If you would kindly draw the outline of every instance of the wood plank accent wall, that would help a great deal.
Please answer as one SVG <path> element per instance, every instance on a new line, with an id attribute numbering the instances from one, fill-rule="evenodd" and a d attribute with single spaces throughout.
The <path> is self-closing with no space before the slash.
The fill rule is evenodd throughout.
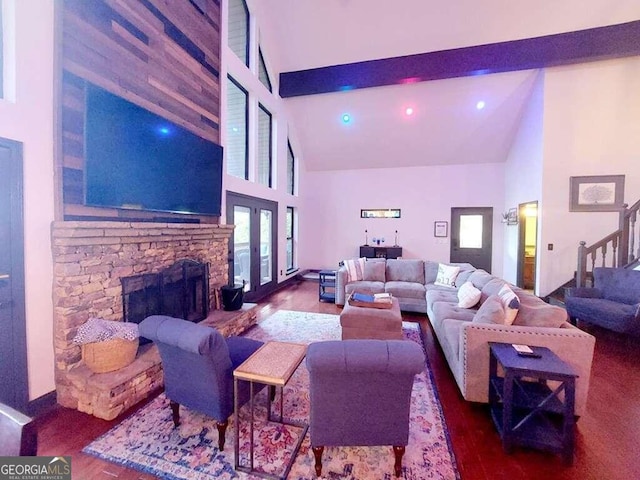
<path id="1" fill-rule="evenodd" d="M 158 213 L 83 206 L 84 171 L 83 144 L 84 93 L 86 80 L 188 129 L 199 136 L 219 144 L 220 104 L 220 82 L 221 8 L 219 0 L 64 0 L 62 27 L 62 186 L 64 219 L 92 219 L 100 217 L 143 219 L 157 217 Z M 217 217 L 197 216 L 203 222 L 217 222 Z M 183 218 L 178 214 L 162 214 L 163 217 Z"/>

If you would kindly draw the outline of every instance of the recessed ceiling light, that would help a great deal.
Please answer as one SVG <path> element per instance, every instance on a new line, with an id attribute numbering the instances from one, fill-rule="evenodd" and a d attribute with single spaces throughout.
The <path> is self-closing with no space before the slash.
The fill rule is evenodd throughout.
<path id="1" fill-rule="evenodd" d="M 485 102 L 481 100 L 482 101 L 478 101 L 476 105 L 476 108 L 479 110 L 483 109 L 485 106 Z"/>
<path id="2" fill-rule="evenodd" d="M 408 116 L 410 116 L 414 113 L 414 109 L 411 107 L 407 107 L 405 110 L 405 114 Z"/>
<path id="3" fill-rule="evenodd" d="M 342 116 L 342 119 L 343 123 L 349 123 L 351 119 L 350 115 L 348 113 L 344 113 Z"/>

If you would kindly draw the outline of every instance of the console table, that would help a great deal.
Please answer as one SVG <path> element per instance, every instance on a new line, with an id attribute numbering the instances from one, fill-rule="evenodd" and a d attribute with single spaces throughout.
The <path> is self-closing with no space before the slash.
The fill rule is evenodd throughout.
<path id="1" fill-rule="evenodd" d="M 360 258 L 382 258 L 395 259 L 402 256 L 402 247 L 396 246 L 388 247 L 384 246 L 368 245 L 361 245 L 360 248 Z"/>
<path id="2" fill-rule="evenodd" d="M 565 462 L 570 465 L 573 461 L 575 420 L 574 415 L 576 374 L 572 368 L 546 347 L 531 347 L 536 354 L 540 354 L 539 358 L 519 356 L 511 344 L 490 342 L 489 404 L 493 420 L 502 439 L 504 450 L 509 454 L 515 444 L 561 453 Z M 498 364 L 503 368 L 504 376 L 498 376 Z M 554 380 L 553 387 L 546 382 Z"/>

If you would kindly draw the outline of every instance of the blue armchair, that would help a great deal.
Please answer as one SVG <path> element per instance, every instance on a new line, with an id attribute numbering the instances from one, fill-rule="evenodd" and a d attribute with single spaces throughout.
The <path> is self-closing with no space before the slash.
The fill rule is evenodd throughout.
<path id="1" fill-rule="evenodd" d="M 310 440 L 315 459 L 316 474 L 320 477 L 322 469 L 321 457 L 325 446 L 363 446 L 392 445 L 395 456 L 394 473 L 400 477 L 402 466 L 402 457 L 408 442 L 411 395 L 414 376 L 425 368 L 425 358 L 422 349 L 414 342 L 402 340 L 346 340 L 314 343 L 308 346 L 306 363 L 310 377 Z"/>
<path id="2" fill-rule="evenodd" d="M 579 287 L 567 289 L 565 300 L 567 312 L 573 324 L 578 320 L 600 326 L 621 333 L 640 335 L 640 271 L 628 269 L 599 267 L 593 269 L 594 283 L 594 288 Z"/>
<path id="3" fill-rule="evenodd" d="M 170 400 L 174 425 L 179 426 L 179 407 L 182 405 L 212 417 L 216 420 L 219 434 L 219 449 L 223 451 L 228 418 L 233 412 L 234 405 L 233 388 L 233 370 L 243 362 L 262 345 L 262 342 L 238 337 L 225 338 L 214 328 L 200 325 L 180 319 L 158 315 L 148 317 L 139 324 L 139 334 L 156 343 L 160 353 L 164 375 L 165 394 Z M 245 404 L 249 397 L 249 383 L 239 381 L 239 405 Z M 253 392 L 261 390 L 260 385 Z"/>

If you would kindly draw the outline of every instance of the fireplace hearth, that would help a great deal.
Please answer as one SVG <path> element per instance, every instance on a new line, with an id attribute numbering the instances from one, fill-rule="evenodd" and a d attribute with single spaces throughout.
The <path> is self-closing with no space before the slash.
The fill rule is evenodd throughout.
<path id="1" fill-rule="evenodd" d="M 165 310 L 169 315 L 182 316 L 192 321 L 206 317 L 210 308 L 217 308 L 217 290 L 228 283 L 228 242 L 233 230 L 233 225 L 108 221 L 65 221 L 52 224 L 54 328 L 55 377 L 57 401 L 64 407 L 77 409 L 107 420 L 112 420 L 133 405 L 145 398 L 162 385 L 162 370 L 157 349 L 152 345 L 144 345 L 131 365 L 115 372 L 96 374 L 89 369 L 82 359 L 80 346 L 73 342 L 77 329 L 92 317 L 122 322 L 124 310 L 122 278 L 137 276 L 139 288 L 131 288 L 127 293 L 148 298 L 134 309 L 130 301 L 128 315 L 142 320 L 148 312 L 162 312 L 170 301 L 175 308 Z M 227 329 L 231 335 L 250 325 L 247 311 L 247 320 L 241 329 L 234 324 Z M 204 267 L 204 276 L 194 274 L 192 267 L 201 262 Z M 169 269 L 160 283 L 156 274 Z M 185 285 L 190 294 L 182 295 Z"/>
<path id="2" fill-rule="evenodd" d="M 202 321 L 207 317 L 209 310 L 209 271 L 208 264 L 186 259 L 177 262 L 171 266 L 157 273 L 149 273 L 121 278 L 122 286 L 123 314 L 123 320 L 128 322 L 139 323 L 150 315 L 166 315 L 194 322 Z M 145 339 L 141 339 L 141 343 L 146 343 Z"/>

